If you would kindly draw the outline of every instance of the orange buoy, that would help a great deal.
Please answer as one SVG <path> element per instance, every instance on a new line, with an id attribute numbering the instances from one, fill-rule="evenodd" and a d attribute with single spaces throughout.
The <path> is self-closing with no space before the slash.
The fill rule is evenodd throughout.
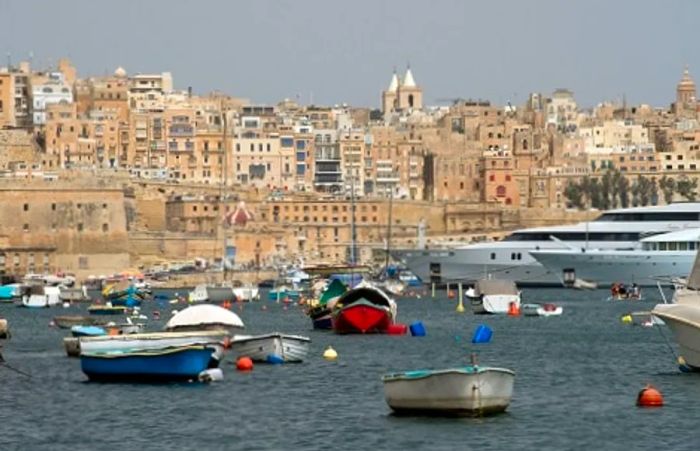
<path id="1" fill-rule="evenodd" d="M 520 309 L 518 305 L 514 302 L 510 302 L 507 313 L 508 316 L 519 316 L 520 314 Z"/>
<path id="2" fill-rule="evenodd" d="M 642 407 L 659 407 L 663 406 L 663 397 L 661 393 L 655 388 L 651 385 L 647 384 L 645 388 L 640 391 L 637 397 L 637 406 Z"/>
<path id="3" fill-rule="evenodd" d="M 455 292 L 453 290 L 449 290 L 448 293 L 448 299 L 453 299 L 455 296 Z"/>
<path id="4" fill-rule="evenodd" d="M 251 359 L 248 357 L 244 356 L 239 358 L 236 362 L 236 366 L 237 370 L 242 371 L 252 371 L 253 369 L 253 363 Z"/>

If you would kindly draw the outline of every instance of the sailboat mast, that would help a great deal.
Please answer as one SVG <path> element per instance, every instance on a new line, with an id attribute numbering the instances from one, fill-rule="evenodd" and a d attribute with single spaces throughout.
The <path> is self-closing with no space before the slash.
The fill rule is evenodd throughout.
<path id="1" fill-rule="evenodd" d="M 351 175 L 351 250 L 350 254 L 351 260 L 350 262 L 353 267 L 356 263 L 356 235 L 355 212 L 356 207 L 355 204 L 355 194 L 354 175 Z"/>
<path id="2" fill-rule="evenodd" d="M 393 186 L 390 192 L 389 203 L 388 222 L 387 227 L 386 250 L 385 260 L 384 275 L 386 276 L 388 269 L 390 257 L 390 252 L 392 228 L 392 222 L 393 200 Z"/>
<path id="3" fill-rule="evenodd" d="M 222 123 L 223 131 L 222 135 L 223 145 L 222 176 L 220 180 L 219 212 L 222 216 L 222 220 L 220 222 L 220 226 L 222 229 L 222 254 L 223 276 L 225 282 L 227 278 L 227 246 L 226 231 L 223 227 L 223 221 L 225 217 L 224 199 L 225 189 L 227 184 L 228 168 L 227 162 L 228 156 L 227 147 L 227 116 L 223 106 L 223 100 L 221 104 Z"/>

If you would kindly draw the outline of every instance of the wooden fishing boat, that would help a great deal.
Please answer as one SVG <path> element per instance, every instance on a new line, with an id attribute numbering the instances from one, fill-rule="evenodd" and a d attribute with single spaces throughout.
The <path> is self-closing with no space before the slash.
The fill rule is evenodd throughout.
<path id="1" fill-rule="evenodd" d="M 425 370 L 411 371 L 388 374 L 382 377 L 386 402 L 395 413 L 400 414 L 475 415 L 485 415 L 503 412 L 511 402 L 515 373 L 509 369 L 471 366 L 466 367 L 437 370 Z"/>
<path id="2" fill-rule="evenodd" d="M 363 281 L 354 288 L 349 290 L 338 298 L 332 313 L 333 330 L 337 333 L 343 334 L 352 333 L 386 333 L 388 329 L 395 319 L 397 310 L 396 303 L 381 290 L 370 283 Z"/>
<path id="3" fill-rule="evenodd" d="M 477 314 L 482 313 L 494 314 L 507 313 L 512 303 L 519 308 L 520 304 L 520 292 L 515 284 L 512 280 L 496 280 L 486 279 L 477 281 L 473 288 L 469 288 L 465 294 L 471 301 L 473 312 Z"/>
<path id="4" fill-rule="evenodd" d="M 231 349 L 239 356 L 246 356 L 257 362 L 278 363 L 302 362 L 307 355 L 310 341 L 309 337 L 294 335 L 289 335 L 276 332 L 274 333 L 252 336 L 235 336 L 231 343 Z"/>
<path id="5" fill-rule="evenodd" d="M 64 329 L 68 329 L 74 326 L 96 326 L 106 324 L 107 320 L 90 316 L 69 316 L 65 315 L 63 316 L 57 316 L 53 318 L 53 323 L 59 328 Z"/>
<path id="6" fill-rule="evenodd" d="M 88 307 L 88 313 L 95 315 L 114 315 L 125 314 L 127 310 L 126 306 L 99 305 L 98 305 L 95 304 Z"/>
<path id="7" fill-rule="evenodd" d="M 214 349 L 204 345 L 183 346 L 125 352 L 120 350 L 99 352 L 81 350 L 80 356 L 81 362 L 81 368 L 91 381 L 131 381 L 135 382 L 152 381 L 162 382 L 196 380 L 200 374 L 207 369 Z"/>

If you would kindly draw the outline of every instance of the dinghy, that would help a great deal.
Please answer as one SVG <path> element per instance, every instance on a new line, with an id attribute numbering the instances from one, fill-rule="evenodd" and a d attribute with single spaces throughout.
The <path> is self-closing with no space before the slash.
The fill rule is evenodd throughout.
<path id="1" fill-rule="evenodd" d="M 307 355 L 310 341 L 309 337 L 294 335 L 289 335 L 276 332 L 274 333 L 252 336 L 238 336 L 233 339 L 231 343 L 231 349 L 239 356 L 246 356 L 257 362 L 278 363 L 295 363 L 302 362 Z"/>
<path id="2" fill-rule="evenodd" d="M 511 370 L 500 368 L 479 367 L 473 365 L 464 367 L 439 370 L 425 370 L 411 371 L 388 374 L 382 377 L 386 402 L 393 411 L 398 414 L 468 415 L 487 415 L 505 411 L 511 401 L 515 374 Z"/>

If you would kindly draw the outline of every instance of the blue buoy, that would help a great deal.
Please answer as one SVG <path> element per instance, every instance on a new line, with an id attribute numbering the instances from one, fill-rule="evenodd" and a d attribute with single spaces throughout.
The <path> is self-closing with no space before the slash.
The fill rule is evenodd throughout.
<path id="1" fill-rule="evenodd" d="M 426 331 L 425 327 L 423 323 L 419 321 L 417 321 L 411 324 L 410 324 L 409 328 L 412 336 L 416 337 L 421 337 L 426 336 Z"/>
<path id="2" fill-rule="evenodd" d="M 284 359 L 280 356 L 275 354 L 268 354 L 266 358 L 267 363 L 274 364 L 280 364 L 284 363 Z"/>
<path id="3" fill-rule="evenodd" d="M 477 327 L 475 331 L 471 342 L 475 344 L 480 343 L 487 343 L 491 340 L 492 334 L 492 330 L 486 325 L 481 324 Z"/>

